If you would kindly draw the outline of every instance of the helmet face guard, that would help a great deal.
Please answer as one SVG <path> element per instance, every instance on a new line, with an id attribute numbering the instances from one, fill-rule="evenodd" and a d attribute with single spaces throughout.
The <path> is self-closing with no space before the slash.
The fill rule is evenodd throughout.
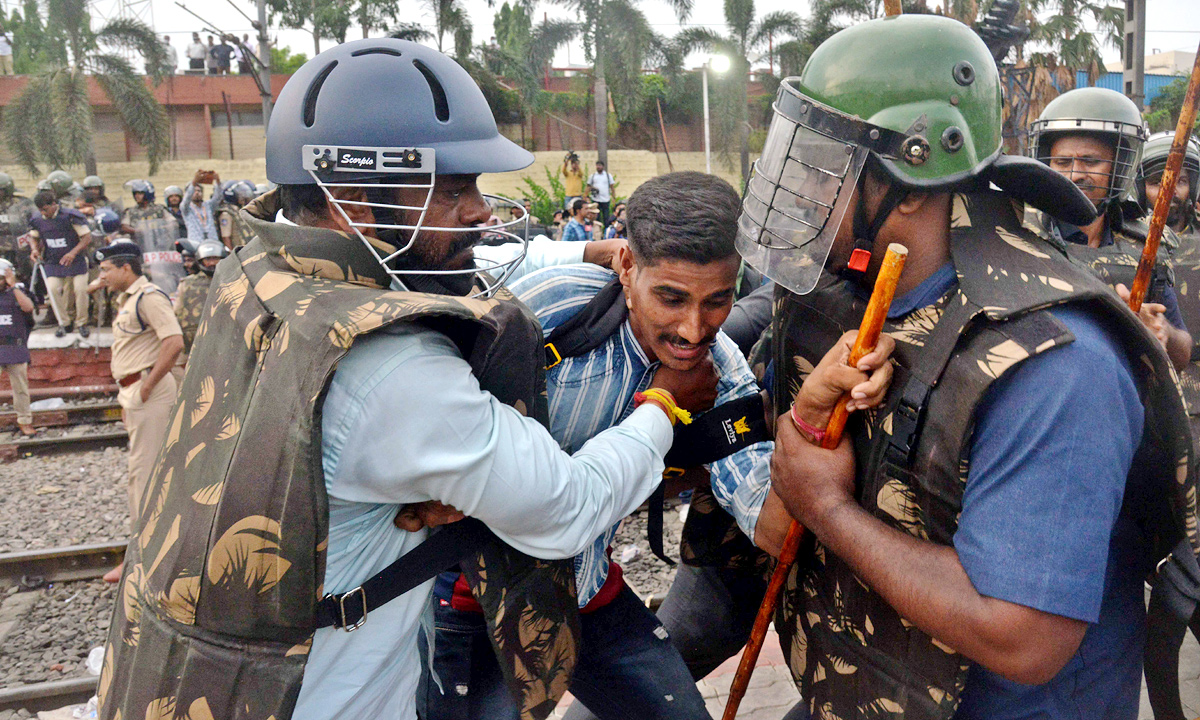
<path id="1" fill-rule="evenodd" d="M 1147 137 L 1146 127 L 1116 120 L 1077 118 L 1061 119 L 1038 119 L 1030 125 L 1030 152 L 1033 157 L 1053 168 L 1055 159 L 1072 160 L 1076 158 L 1054 156 L 1050 153 L 1056 140 L 1067 135 L 1078 134 L 1109 138 L 1114 141 L 1114 154 L 1111 172 L 1106 186 L 1090 182 L 1076 183 L 1083 191 L 1104 190 L 1105 198 L 1096 205 L 1101 212 L 1111 203 L 1125 199 L 1131 199 L 1134 191 L 1134 181 L 1138 173 L 1143 145 Z"/>
<path id="2" fill-rule="evenodd" d="M 302 164 L 336 210 L 392 280 L 392 290 L 409 290 L 404 278 L 411 276 L 476 276 L 484 288 L 471 297 L 491 297 L 524 260 L 527 250 L 528 216 L 486 227 L 487 231 L 522 244 L 522 251 L 511 260 L 500 262 L 478 259 L 473 267 L 455 270 L 399 268 L 394 261 L 413 249 L 423 231 L 466 234 L 482 232 L 484 226 L 448 227 L 426 225 L 425 219 L 436 185 L 436 158 L 434 148 L 398 148 L 303 145 Z M 371 199 L 375 189 L 425 189 L 425 196 L 421 205 L 401 205 Z M 407 236 L 391 253 L 385 253 L 363 233 L 366 228 L 382 231 L 396 231 Z M 368 195 L 366 201 L 337 199 L 330 189 L 340 187 L 362 188 Z M 355 222 L 346 211 L 346 205 L 372 208 L 374 222 Z M 519 203 L 505 197 L 484 195 L 492 206 L 520 207 Z M 401 219 L 404 212 L 418 212 L 416 223 L 406 223 Z M 526 231 L 519 235 L 509 230 L 519 225 Z M 414 182 L 399 182 L 410 177 Z"/>
<path id="3" fill-rule="evenodd" d="M 755 162 L 745 193 L 736 242 L 738 251 L 750 265 L 794 293 L 806 294 L 815 287 L 840 227 L 845 218 L 860 175 L 870 153 L 922 162 L 929 145 L 921 138 L 878 127 L 816 101 L 797 90 L 790 79 L 780 84 L 770 128 L 761 157 Z"/>

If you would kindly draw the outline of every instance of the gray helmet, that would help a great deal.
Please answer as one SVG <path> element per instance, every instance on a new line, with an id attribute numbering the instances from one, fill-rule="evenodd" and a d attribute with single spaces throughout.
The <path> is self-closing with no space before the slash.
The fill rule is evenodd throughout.
<path id="1" fill-rule="evenodd" d="M 69 193 L 74 183 L 73 178 L 66 172 L 62 170 L 54 170 L 45 178 L 51 188 L 59 198 Z"/>
<path id="2" fill-rule="evenodd" d="M 0 193 L 6 193 L 9 195 L 15 194 L 16 191 L 14 179 L 7 173 L 0 172 Z"/>
<path id="3" fill-rule="evenodd" d="M 208 258 L 215 258 L 222 259 L 230 253 L 223 243 L 212 240 L 208 240 L 200 243 L 196 249 L 195 256 L 197 263 L 202 271 L 209 275 L 213 275 L 213 269 L 206 267 L 202 261 Z"/>
<path id="4" fill-rule="evenodd" d="M 99 176 L 93 175 L 88 175 L 82 182 L 82 187 L 86 189 L 89 188 L 104 188 L 105 185 L 103 181 Z"/>
<path id="5" fill-rule="evenodd" d="M 1139 203 L 1149 212 L 1153 209 L 1149 204 L 1145 187 L 1147 178 L 1157 182 L 1161 179 L 1174 137 L 1174 132 L 1160 132 L 1149 137 L 1144 146 L 1139 174 L 1137 180 L 1137 186 Z M 1182 165 L 1181 172 L 1186 173 L 1190 186 L 1190 202 L 1195 203 L 1200 196 L 1200 141 L 1194 136 L 1189 136 Z"/>
<path id="6" fill-rule="evenodd" d="M 421 169 L 442 174 L 472 174 L 518 170 L 533 163 L 533 155 L 501 135 L 483 93 L 469 74 L 449 57 L 421 44 L 390 38 L 372 38 L 341 44 L 308 61 L 285 85 L 273 109 L 266 140 L 267 178 L 278 184 L 314 184 L 315 159 L 329 152 L 330 171 L 350 170 L 361 179 Z M 412 160 L 352 150 L 356 147 L 397 149 L 406 148 L 431 148 L 437 157 L 431 160 L 426 153 Z M 334 158 L 333 150 L 350 149 Z M 364 112 L 369 97 L 370 111 Z"/>
<path id="7" fill-rule="evenodd" d="M 274 189 L 276 184 L 269 182 L 265 183 L 260 183 L 255 185 L 255 192 L 256 196 L 260 196 Z"/>
<path id="8" fill-rule="evenodd" d="M 249 181 L 243 180 L 233 180 L 225 183 L 222 190 L 223 200 L 227 203 L 240 206 L 246 204 L 255 197 L 254 187 Z"/>
<path id="9" fill-rule="evenodd" d="M 1101 212 L 1112 203 L 1135 199 L 1134 182 L 1138 169 L 1143 145 L 1149 133 L 1139 110 L 1134 102 L 1116 91 L 1092 87 L 1075 89 L 1062 94 L 1050 102 L 1039 117 L 1030 127 L 1030 152 L 1033 157 L 1048 164 L 1052 161 L 1051 150 L 1054 143 L 1060 136 L 1076 134 L 1094 135 L 1112 140 L 1115 152 L 1112 172 L 1104 200 L 1097 204 Z"/>
<path id="10" fill-rule="evenodd" d="M 48 179 L 42 179 L 36 184 L 35 189 L 37 191 L 49 191 L 53 192 L 53 187 Z"/>
<path id="11" fill-rule="evenodd" d="M 340 204 L 327 189 L 330 184 L 356 185 L 365 189 L 376 221 L 371 224 L 350 224 L 364 244 L 393 280 L 396 288 L 404 288 L 402 277 L 426 271 L 398 269 L 393 260 L 409 250 L 423 228 L 447 232 L 476 232 L 473 227 L 437 228 L 404 224 L 395 211 L 427 209 L 436 175 L 516 171 L 533 163 L 533 155 L 500 134 L 487 101 L 472 77 L 448 56 L 416 43 L 388 38 L 350 41 L 320 54 L 301 67 L 283 88 L 275 105 L 266 139 L 267 179 L 282 185 L 320 185 L 336 210 L 348 217 Z M 399 176 L 417 176 L 422 183 L 404 185 L 428 190 L 423 206 L 398 207 L 381 188 L 395 187 Z M 492 292 L 516 268 L 520 255 L 512 261 L 485 267 L 493 276 L 480 278 Z M 383 257 L 362 233 L 361 227 L 371 227 L 399 249 Z M 441 272 L 445 275 L 476 274 L 474 269 Z M 519 235 L 507 233 L 515 241 L 525 242 Z"/>
<path id="12" fill-rule="evenodd" d="M 155 199 L 155 190 L 154 186 L 150 181 L 142 179 L 133 179 L 125 183 L 125 187 L 129 189 L 131 193 L 143 193 L 147 203 L 153 203 Z"/>
<path id="13" fill-rule="evenodd" d="M 178 196 L 182 199 L 184 192 L 182 188 L 178 186 L 173 185 L 171 186 L 167 186 L 164 190 L 164 198 L 168 198 L 173 195 Z"/>

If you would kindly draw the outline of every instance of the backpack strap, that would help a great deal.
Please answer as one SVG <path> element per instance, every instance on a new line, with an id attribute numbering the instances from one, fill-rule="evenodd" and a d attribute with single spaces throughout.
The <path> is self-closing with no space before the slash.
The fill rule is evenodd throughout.
<path id="1" fill-rule="evenodd" d="M 618 278 L 614 277 L 577 313 L 550 333 L 545 342 L 546 367 L 547 371 L 567 358 L 581 356 L 597 348 L 616 332 L 625 321 L 628 315 L 623 288 Z"/>
<path id="2" fill-rule="evenodd" d="M 316 628 L 333 627 L 352 631 L 364 624 L 369 613 L 450 568 L 482 549 L 495 535 L 478 519 L 466 518 L 442 527 L 413 549 L 357 587 L 347 592 L 336 595 L 327 595 L 318 602 L 316 608 Z"/>

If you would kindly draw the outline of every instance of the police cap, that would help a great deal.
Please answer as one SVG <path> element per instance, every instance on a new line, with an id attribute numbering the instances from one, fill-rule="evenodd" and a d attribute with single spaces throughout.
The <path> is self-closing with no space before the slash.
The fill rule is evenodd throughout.
<path id="1" fill-rule="evenodd" d="M 115 242 L 97 250 L 95 256 L 98 262 L 119 258 L 140 258 L 142 254 L 141 248 L 134 242 L 124 240 Z"/>

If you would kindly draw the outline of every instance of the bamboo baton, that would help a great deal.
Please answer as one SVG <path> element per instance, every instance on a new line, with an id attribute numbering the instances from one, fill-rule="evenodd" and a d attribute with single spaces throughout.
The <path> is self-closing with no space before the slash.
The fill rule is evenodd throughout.
<path id="1" fill-rule="evenodd" d="M 1144 248 L 1130 292 L 1129 306 L 1135 313 L 1139 312 L 1147 291 L 1155 263 L 1162 233 L 1186 150 L 1188 140 L 1195 122 L 1197 111 L 1197 97 L 1200 92 L 1200 50 L 1199 48 L 1187 87 L 1177 128 L 1162 176 Z"/>
<path id="2" fill-rule="evenodd" d="M 792 569 L 805 529 L 793 520 L 787 532 L 779 557 L 730 688 L 730 695 L 723 714 L 723 720 L 733 720 L 746 691 L 750 678 L 763 645 L 780 592 Z M 875 348 L 894 295 L 908 252 L 906 247 L 893 243 L 888 248 L 848 360 L 848 365 L 853 367 Z M 821 445 L 825 449 L 835 448 L 840 442 L 848 416 L 847 405 L 849 397 L 843 397 L 835 407 L 825 429 L 826 433 Z"/>

